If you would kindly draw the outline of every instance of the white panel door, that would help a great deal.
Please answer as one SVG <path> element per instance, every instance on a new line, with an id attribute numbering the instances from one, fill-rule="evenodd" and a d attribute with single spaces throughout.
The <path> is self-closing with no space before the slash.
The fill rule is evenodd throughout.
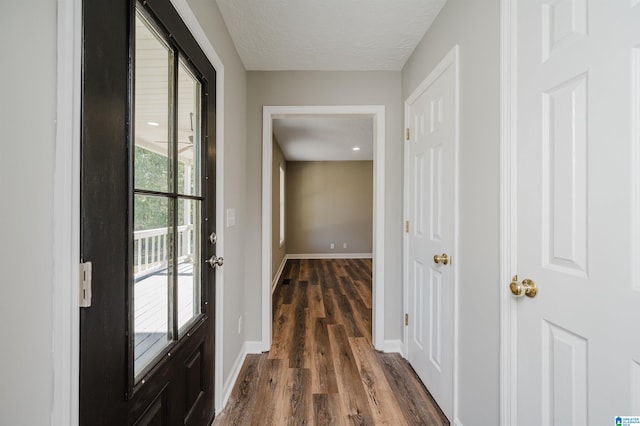
<path id="1" fill-rule="evenodd" d="M 408 360 L 447 417 L 451 419 L 453 399 L 453 338 L 454 270 L 452 266 L 455 240 L 454 230 L 455 188 L 455 129 L 456 123 L 455 72 L 454 63 L 444 67 L 440 66 L 430 78 L 426 87 L 407 103 L 407 114 L 411 136 L 406 145 L 408 199 L 407 208 L 409 227 L 407 246 L 407 274 L 409 323 L 408 328 Z"/>
<path id="2" fill-rule="evenodd" d="M 631 90 L 632 75 L 638 81 L 638 62 L 631 66 L 640 42 L 640 7 L 637 0 L 519 0 L 517 4 L 517 265 L 518 283 L 530 278 L 537 285 L 538 293 L 534 298 L 521 297 L 516 300 L 517 336 L 517 426 L 563 425 L 615 425 L 614 418 L 620 415 L 640 415 L 640 396 L 638 387 L 640 352 L 640 298 L 638 278 L 632 279 L 632 267 L 640 263 L 638 257 L 631 258 L 632 239 L 630 230 L 640 219 L 632 213 L 632 171 L 640 166 L 630 160 L 633 149 L 632 123 L 638 126 L 640 110 L 630 109 L 634 96 Z"/>

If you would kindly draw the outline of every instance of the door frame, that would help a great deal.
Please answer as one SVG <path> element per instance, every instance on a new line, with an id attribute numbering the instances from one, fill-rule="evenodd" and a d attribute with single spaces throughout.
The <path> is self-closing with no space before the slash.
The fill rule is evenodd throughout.
<path id="1" fill-rule="evenodd" d="M 453 381 L 452 385 L 453 399 L 453 406 L 451 424 L 456 425 L 460 424 L 458 417 L 458 362 L 459 358 L 458 343 L 459 332 L 458 328 L 459 294 L 459 216 L 459 141 L 460 129 L 459 102 L 459 45 L 455 45 L 439 62 L 429 73 L 427 77 L 417 86 L 404 102 L 404 118 L 405 130 L 410 128 L 409 108 L 426 89 L 449 67 L 454 67 L 454 96 L 455 100 L 454 115 L 454 181 L 454 216 L 453 220 L 454 236 L 453 249 L 451 255 L 454 260 L 451 265 L 453 269 L 453 361 Z M 403 308 L 405 313 L 409 313 L 409 294 L 408 290 L 409 282 L 409 233 L 403 231 Z M 410 193 L 408 183 L 410 179 L 408 151 L 406 147 L 406 136 L 403 146 L 404 168 L 404 175 L 403 194 L 404 204 L 403 208 L 405 221 L 409 216 L 409 201 Z M 409 333 L 408 326 L 403 326 L 403 345 L 404 357 L 407 358 L 409 353 Z"/>
<path id="2" fill-rule="evenodd" d="M 79 346 L 80 342 L 78 297 L 79 293 L 79 280 L 78 265 L 80 257 L 80 160 L 81 99 L 82 0 L 57 0 L 57 24 L 56 137 L 53 194 L 53 302 L 53 343 L 53 389 L 52 424 L 79 425 Z"/>
<path id="3" fill-rule="evenodd" d="M 374 122 L 373 142 L 374 150 L 373 167 L 374 171 L 373 194 L 373 275 L 372 290 L 373 294 L 372 325 L 372 336 L 374 349 L 384 350 L 384 277 L 385 187 L 385 107 L 377 105 L 338 105 L 334 106 L 263 106 L 262 161 L 262 302 L 262 329 L 261 342 L 254 348 L 256 352 L 268 351 L 271 345 L 272 331 L 272 305 L 271 301 L 272 287 L 272 208 L 272 120 L 276 118 L 327 115 L 332 116 L 365 116 L 372 117 Z"/>
<path id="4" fill-rule="evenodd" d="M 55 165 L 53 203 L 53 255 L 54 263 L 53 286 L 53 383 L 52 424 L 65 424 L 76 426 L 79 422 L 79 351 L 80 333 L 78 297 L 79 293 L 78 263 L 80 256 L 80 131 L 81 115 L 80 111 L 82 44 L 82 0 L 57 0 L 57 71 L 56 91 L 57 95 Z M 221 256 L 224 252 L 224 96 L 224 65 L 205 33 L 186 0 L 170 0 L 172 4 L 205 54 L 216 70 L 217 97 L 216 102 L 216 198 L 221 201 L 216 204 L 216 228 L 219 239 L 218 250 Z M 224 268 L 216 268 L 216 319 L 214 404 L 217 413 L 223 408 L 223 308 Z"/>
<path id="5" fill-rule="evenodd" d="M 500 298 L 500 425 L 505 426 L 515 425 L 517 421 L 517 307 L 515 300 L 507 289 L 513 273 L 516 269 L 517 227 L 517 74 L 517 0 L 501 0 L 500 9 L 500 215 L 500 278 L 498 283 Z"/>

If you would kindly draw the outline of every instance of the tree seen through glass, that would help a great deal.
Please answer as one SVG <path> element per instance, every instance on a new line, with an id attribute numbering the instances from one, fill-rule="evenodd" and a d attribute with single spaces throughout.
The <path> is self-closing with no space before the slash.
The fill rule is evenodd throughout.
<path id="1" fill-rule="evenodd" d="M 154 187 L 157 182 L 162 181 L 166 182 L 168 180 L 167 171 L 167 157 L 153 152 L 139 146 L 135 146 L 135 180 L 137 188 L 145 188 Z M 135 232 L 136 231 L 166 227 L 166 199 L 159 197 L 145 197 L 136 204 L 134 215 Z M 185 164 L 178 161 L 178 188 L 184 187 Z M 184 223 L 184 212 L 178 209 L 178 224 Z"/>

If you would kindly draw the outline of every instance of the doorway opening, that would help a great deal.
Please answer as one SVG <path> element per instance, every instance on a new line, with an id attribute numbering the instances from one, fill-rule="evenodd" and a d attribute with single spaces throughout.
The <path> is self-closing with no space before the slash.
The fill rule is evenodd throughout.
<path id="1" fill-rule="evenodd" d="M 384 287 L 384 192 L 385 106 L 361 106 L 264 106 L 263 111 L 262 219 L 262 268 L 261 272 L 262 290 L 262 337 L 260 350 L 268 351 L 271 345 L 272 303 L 272 198 L 273 119 L 320 117 L 342 117 L 371 118 L 373 122 L 373 215 L 372 258 L 373 262 L 372 303 L 372 342 L 375 349 L 382 349 L 384 341 L 384 305 L 383 301 Z"/>

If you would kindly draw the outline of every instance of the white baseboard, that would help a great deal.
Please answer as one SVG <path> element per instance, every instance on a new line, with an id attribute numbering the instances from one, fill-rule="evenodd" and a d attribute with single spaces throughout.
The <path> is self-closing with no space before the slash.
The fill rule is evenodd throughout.
<path id="1" fill-rule="evenodd" d="M 308 254 L 290 254 L 286 255 L 287 259 L 345 259 L 368 259 L 373 257 L 371 253 L 312 253 Z"/>
<path id="2" fill-rule="evenodd" d="M 286 254 L 283 258 L 281 263 L 272 281 L 272 295 L 275 290 L 280 278 L 282 273 L 283 273 L 288 257 Z"/>
<path id="3" fill-rule="evenodd" d="M 402 341 L 400 340 L 385 340 L 383 343 L 382 351 L 386 353 L 399 353 L 401 356 L 405 357 L 404 352 L 404 345 Z"/>
<path id="4" fill-rule="evenodd" d="M 247 344 L 245 343 L 238 354 L 230 373 L 224 382 L 223 387 L 223 396 L 221 402 L 221 406 L 216 408 L 217 413 L 223 410 L 227 403 L 238 377 L 247 354 L 246 348 Z"/>
<path id="5" fill-rule="evenodd" d="M 260 354 L 264 352 L 263 344 L 262 341 L 246 341 L 244 345 L 246 355 L 247 354 Z"/>

